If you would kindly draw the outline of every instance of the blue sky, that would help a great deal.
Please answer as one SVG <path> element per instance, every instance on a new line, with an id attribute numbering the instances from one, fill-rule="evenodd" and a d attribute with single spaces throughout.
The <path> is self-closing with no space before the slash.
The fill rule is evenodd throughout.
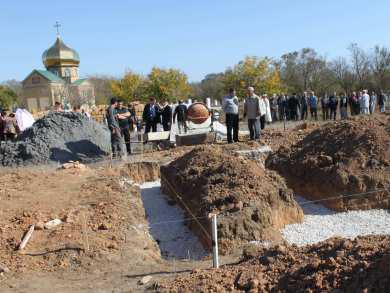
<path id="1" fill-rule="evenodd" d="M 115 0 L 108 1 L 72 0 L 62 1 L 50 0 L 23 1 L 19 0 L 8 1 L 4 0 L 0 5 L 0 81 L 11 79 L 22 80 L 33 68 L 42 68 L 41 53 L 55 41 L 55 21 L 61 21 L 61 34 L 64 42 L 79 52 L 81 60 L 80 69 L 81 75 L 96 74 L 106 74 L 119 77 L 128 69 L 145 74 L 154 66 L 179 68 L 188 74 L 191 81 L 201 80 L 207 73 L 224 71 L 227 66 L 233 65 L 248 55 L 278 57 L 284 53 L 307 47 L 312 47 L 322 54 L 331 58 L 341 55 L 348 55 L 347 46 L 354 41 L 367 50 L 377 44 L 390 46 L 390 0 L 337 0 L 320 1 L 316 0 L 275 0 L 271 1 L 237 0 L 196 0 L 137 1 Z"/>

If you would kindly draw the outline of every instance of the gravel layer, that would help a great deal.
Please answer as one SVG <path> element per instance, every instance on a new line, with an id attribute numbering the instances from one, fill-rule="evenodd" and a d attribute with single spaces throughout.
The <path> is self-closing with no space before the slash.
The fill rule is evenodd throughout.
<path id="1" fill-rule="evenodd" d="M 335 212 L 319 204 L 310 203 L 302 197 L 296 196 L 295 199 L 301 206 L 305 214 L 303 223 L 286 225 L 281 231 L 283 237 L 288 243 L 300 246 L 317 243 L 336 236 L 346 238 L 353 239 L 358 236 L 373 235 L 386 235 L 390 234 L 390 210 L 376 209 L 361 211 Z"/>
<path id="2" fill-rule="evenodd" d="M 182 209 L 176 205 L 172 205 L 167 196 L 162 193 L 160 189 L 161 184 L 159 180 L 154 182 L 147 182 L 141 185 L 141 194 L 148 222 L 149 222 L 149 232 L 159 245 L 162 256 L 166 258 L 189 259 L 198 260 L 207 255 L 205 250 L 199 240 L 197 236 L 193 234 L 185 224 L 185 215 Z"/>

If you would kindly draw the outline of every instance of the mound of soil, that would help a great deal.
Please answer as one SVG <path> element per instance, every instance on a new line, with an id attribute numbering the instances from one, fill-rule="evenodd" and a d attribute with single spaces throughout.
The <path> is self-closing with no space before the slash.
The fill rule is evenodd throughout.
<path id="1" fill-rule="evenodd" d="M 290 148 L 281 147 L 277 152 L 269 156 L 266 162 L 266 166 L 278 171 L 286 179 L 289 186 L 297 193 L 307 198 L 317 200 L 337 196 L 341 194 L 348 195 L 363 193 L 367 191 L 380 190 L 363 195 L 349 196 L 336 199 L 322 201 L 324 205 L 337 210 L 383 208 L 390 208 L 390 198 L 389 194 L 390 182 L 390 117 L 383 116 L 359 117 L 346 121 L 328 123 L 310 133 L 303 139 Z"/>
<path id="2" fill-rule="evenodd" d="M 147 262 L 155 263 L 160 260 L 160 253 L 157 245 L 143 229 L 138 228 L 140 224 L 147 226 L 147 223 L 139 188 L 132 185 L 119 175 L 123 172 L 120 168 L 107 169 L 73 169 L 43 170 L 18 168 L 13 170 L 3 169 L 0 173 L 0 203 L 2 208 L 0 214 L 0 267 L 5 266 L 13 273 L 40 271 L 74 270 L 79 271 L 92 270 L 114 263 L 114 259 L 129 263 L 133 266 L 141 265 Z M 24 234 L 33 223 L 36 228 L 25 249 L 20 252 L 16 251 Z M 42 224 L 54 219 L 62 220 L 61 224 L 51 229 L 43 229 Z M 121 250 L 127 250 L 128 260 L 121 259 Z"/>
<path id="3" fill-rule="evenodd" d="M 269 249 L 263 248 L 256 248 L 248 249 L 241 263 L 231 266 L 226 266 L 216 270 L 201 271 L 197 270 L 188 275 L 179 277 L 170 283 L 159 284 L 161 292 L 250 292 L 390 292 L 390 272 L 388 268 L 390 264 L 390 236 L 371 236 L 358 238 L 352 241 L 338 238 L 331 239 L 315 245 L 299 248 L 292 246 L 276 246 Z"/>
<path id="4" fill-rule="evenodd" d="M 163 192 L 171 196 L 191 214 L 196 217 L 206 217 L 211 213 L 218 213 L 218 226 L 219 246 L 222 253 L 231 252 L 249 241 L 259 240 L 281 240 L 281 236 L 278 230 L 286 224 L 300 222 L 303 218 L 303 212 L 293 198 L 291 190 L 287 188 L 283 179 L 275 172 L 266 170 L 254 161 L 249 160 L 226 148 L 214 145 L 198 147 L 167 165 L 161 167 L 161 181 Z M 191 221 L 190 226 L 206 245 L 210 246 L 210 239 L 197 222 Z M 210 236 L 210 226 L 209 219 L 201 219 L 200 221 Z"/>
<path id="5" fill-rule="evenodd" d="M 31 164 L 47 164 L 51 162 L 58 162 L 63 163 L 71 160 L 78 161 L 89 162 L 101 158 L 110 152 L 110 134 L 106 127 L 83 115 L 78 113 L 68 112 L 70 113 L 51 113 L 35 122 L 33 126 L 24 131 L 18 138 L 16 142 L 8 142 L 0 144 L 0 164 L 4 166 L 33 165 Z"/>

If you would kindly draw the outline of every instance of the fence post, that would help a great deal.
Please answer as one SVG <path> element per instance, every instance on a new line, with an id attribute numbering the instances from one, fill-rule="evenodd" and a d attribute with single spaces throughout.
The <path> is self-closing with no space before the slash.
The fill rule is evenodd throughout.
<path id="1" fill-rule="evenodd" d="M 213 267 L 215 268 L 219 268 L 219 264 L 218 245 L 217 226 L 217 216 L 218 215 L 214 214 L 212 216 L 212 238 L 213 256 Z"/>

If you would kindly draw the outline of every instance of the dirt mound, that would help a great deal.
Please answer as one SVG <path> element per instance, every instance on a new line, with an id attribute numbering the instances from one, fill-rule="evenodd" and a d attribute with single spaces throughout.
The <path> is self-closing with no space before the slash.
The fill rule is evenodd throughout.
<path id="1" fill-rule="evenodd" d="M 81 114 L 69 112 L 70 113 L 51 113 L 35 122 L 33 126 L 22 133 L 16 142 L 9 142 L 0 144 L 0 164 L 4 166 L 12 166 L 38 164 L 46 164 L 52 162 L 58 162 L 63 163 L 71 160 L 87 162 L 101 158 L 110 151 L 110 143 L 109 132 L 107 128 L 101 124 L 89 119 Z"/>
<path id="2" fill-rule="evenodd" d="M 181 204 L 184 202 L 177 198 L 177 194 L 181 197 L 194 216 L 199 217 L 206 217 L 210 213 L 218 213 L 218 229 L 220 250 L 224 253 L 230 252 L 234 249 L 249 241 L 258 240 L 281 240 L 279 229 L 289 223 L 300 222 L 303 218 L 303 212 L 293 198 L 291 190 L 287 188 L 282 178 L 273 171 L 264 170 L 260 165 L 220 146 L 202 146 L 195 149 L 167 165 L 161 167 L 161 178 L 163 191 Z M 210 244 L 208 237 L 196 222 L 190 222 L 191 228 L 198 234 L 205 244 Z M 209 219 L 201 219 L 202 226 L 209 231 Z"/>
<path id="3" fill-rule="evenodd" d="M 253 248 L 247 251 L 242 262 L 236 265 L 223 267 L 217 270 L 194 271 L 189 275 L 176 278 L 173 282 L 162 284 L 160 291 L 179 292 L 242 292 L 352 292 L 390 292 L 390 271 L 388 267 L 390 263 L 390 236 L 385 236 L 360 237 L 352 241 L 338 238 L 331 239 L 315 245 L 299 248 L 292 246 L 277 246 L 269 249 L 261 248 Z"/>
<path id="4" fill-rule="evenodd" d="M 389 195 L 390 181 L 390 118 L 385 116 L 375 116 L 373 117 L 360 117 L 346 121 L 328 123 L 312 132 L 289 149 L 282 146 L 276 153 L 269 156 L 266 163 L 267 167 L 277 170 L 280 174 L 286 178 L 288 184 L 296 193 L 315 200 L 327 198 L 341 194 L 349 195 L 374 190 L 382 190 L 382 191 L 359 196 L 352 196 L 323 202 L 324 205 L 337 210 L 383 208 L 390 208 L 390 199 Z"/>
<path id="5" fill-rule="evenodd" d="M 154 263 L 160 259 L 158 246 L 138 225 L 147 225 L 139 188 L 131 185 L 120 176 L 122 169 L 86 169 L 32 170 L 26 169 L 4 170 L 0 171 L 0 202 L 2 207 L 0 215 L 0 264 L 9 268 L 11 272 L 54 271 L 66 269 L 83 271 L 110 264 L 116 259 L 127 262 L 121 258 L 121 250 L 126 249 L 133 266 L 149 261 Z M 33 223 L 36 228 L 25 249 L 20 252 L 16 251 L 24 234 Z M 60 219 L 63 223 L 51 229 L 44 229 L 42 224 L 54 219 Z"/>

